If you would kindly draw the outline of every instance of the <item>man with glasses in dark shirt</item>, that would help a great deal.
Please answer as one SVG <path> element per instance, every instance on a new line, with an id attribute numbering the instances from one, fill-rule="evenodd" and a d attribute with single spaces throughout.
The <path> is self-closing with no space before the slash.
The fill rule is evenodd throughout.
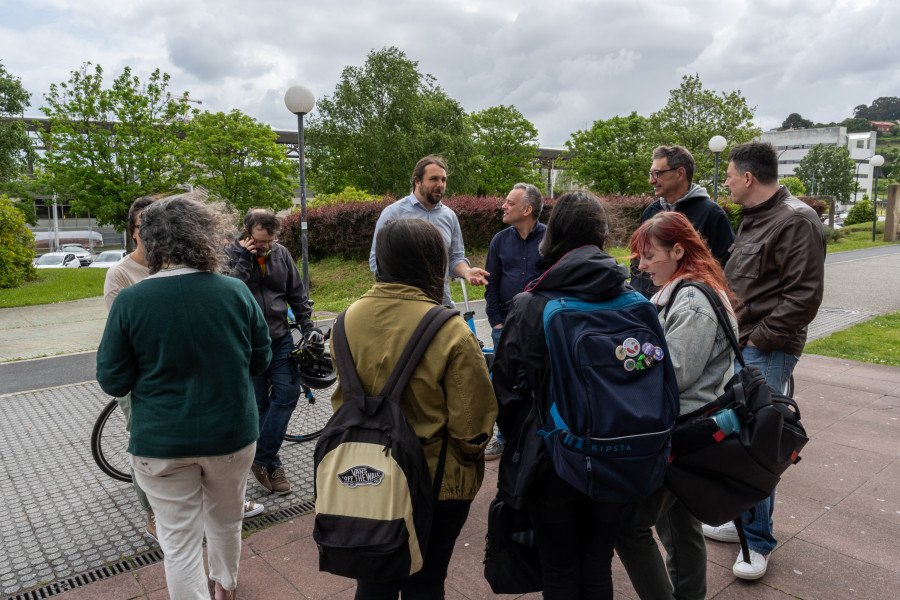
<path id="1" fill-rule="evenodd" d="M 538 221 L 543 205 L 543 195 L 535 185 L 517 182 L 502 205 L 504 223 L 511 225 L 494 236 L 490 244 L 485 267 L 488 284 L 485 289 L 486 311 L 491 327 L 492 346 L 497 349 L 510 302 L 514 296 L 523 291 L 526 285 L 544 271 L 538 267 L 540 256 L 538 248 L 547 227 Z M 498 460 L 506 444 L 499 432 L 486 449 L 486 460 Z"/>
<path id="2" fill-rule="evenodd" d="M 288 324 L 288 306 L 292 311 L 306 337 L 323 335 L 313 325 L 308 297 L 295 262 L 287 249 L 278 243 L 277 235 L 280 229 L 280 222 L 270 209 L 255 208 L 247 212 L 241 237 L 226 248 L 232 270 L 231 275 L 241 280 L 247 285 L 265 316 L 272 341 L 272 360 L 266 372 L 252 378 L 259 414 L 259 438 L 251 471 L 259 484 L 268 491 L 280 495 L 290 494 L 291 487 L 278 454 L 289 422 L 301 392 L 301 385 L 298 366 L 291 356 L 292 338 Z"/>
<path id="3" fill-rule="evenodd" d="M 658 199 L 649 205 L 642 214 L 641 224 L 663 210 L 682 212 L 704 239 L 711 252 L 723 267 L 728 260 L 729 250 L 735 236 L 729 218 L 723 209 L 711 199 L 705 189 L 692 181 L 695 163 L 692 154 L 682 146 L 659 146 L 653 152 L 649 180 Z M 657 291 L 647 275 L 637 269 L 638 261 L 633 259 L 631 265 L 631 286 L 649 298 Z"/>

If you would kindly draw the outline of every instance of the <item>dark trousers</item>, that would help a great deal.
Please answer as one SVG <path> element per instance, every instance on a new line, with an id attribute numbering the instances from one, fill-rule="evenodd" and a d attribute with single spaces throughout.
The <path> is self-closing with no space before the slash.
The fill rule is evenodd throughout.
<path id="1" fill-rule="evenodd" d="M 456 540 L 468 517 L 471 501 L 465 500 L 445 500 L 436 502 L 431 531 L 422 569 L 416 573 L 404 579 L 390 582 L 377 582 L 358 580 L 355 600 L 396 600 L 401 594 L 403 600 L 440 600 L 444 598 L 444 586 L 449 564 Z"/>
<path id="2" fill-rule="evenodd" d="M 254 463 L 264 466 L 271 472 L 282 465 L 278 453 L 282 445 L 289 422 L 297 404 L 301 390 L 301 382 L 297 364 L 290 355 L 292 336 L 288 334 L 271 343 L 272 358 L 269 366 L 265 372 L 252 378 L 259 415 L 259 435 Z M 271 396 L 269 390 L 271 384 Z"/>
<path id="3" fill-rule="evenodd" d="M 613 600 L 611 565 L 615 541 L 620 519 L 628 504 L 595 502 L 558 477 L 551 469 L 536 480 L 526 497 L 526 503 L 534 525 L 543 578 L 543 599 L 548 600 Z"/>

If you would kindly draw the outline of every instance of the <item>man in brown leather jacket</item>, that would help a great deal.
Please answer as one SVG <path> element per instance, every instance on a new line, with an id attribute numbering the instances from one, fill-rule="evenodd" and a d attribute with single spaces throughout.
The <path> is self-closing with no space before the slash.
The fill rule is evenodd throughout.
<path id="1" fill-rule="evenodd" d="M 808 325 L 816 315 L 823 297 L 826 244 L 823 227 L 814 210 L 791 195 L 786 188 L 777 184 L 777 154 L 769 143 L 749 142 L 736 147 L 730 152 L 725 185 L 731 192 L 733 200 L 742 206 L 744 218 L 725 268 L 727 283 L 744 304 L 738 310 L 742 354 L 747 364 L 760 369 L 770 387 L 779 392 L 784 391 L 805 344 Z M 777 545 L 771 528 L 774 493 L 742 516 L 752 562 L 744 562 L 739 552 L 733 571 L 736 576 L 745 579 L 759 579 L 765 574 L 769 554 Z M 703 526 L 705 535 L 713 539 L 738 542 L 735 527 L 730 524 L 719 527 Z"/>

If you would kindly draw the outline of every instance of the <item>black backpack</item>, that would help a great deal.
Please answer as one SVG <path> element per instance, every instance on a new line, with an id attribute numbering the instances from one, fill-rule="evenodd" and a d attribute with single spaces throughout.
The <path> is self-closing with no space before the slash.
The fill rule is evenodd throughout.
<path id="1" fill-rule="evenodd" d="M 344 312 L 336 320 L 332 341 L 344 401 L 326 425 L 317 442 L 314 453 L 316 508 L 313 536 L 319 551 L 319 570 L 342 576 L 373 581 L 393 581 L 405 578 L 421 569 L 432 523 L 433 507 L 439 492 L 447 451 L 447 436 L 443 441 L 436 473 L 432 483 L 421 442 L 399 407 L 399 401 L 412 375 L 434 336 L 443 324 L 460 312 L 437 305 L 430 310 L 416 328 L 380 394 L 374 397 L 366 396 L 353 362 L 344 329 Z"/>
<path id="2" fill-rule="evenodd" d="M 800 461 L 799 452 L 809 440 L 800 421 L 800 410 L 794 400 L 770 389 L 759 369 L 745 364 L 739 344 L 734 335 L 720 296 L 705 283 L 683 280 L 672 292 L 673 299 L 683 285 L 692 285 L 707 297 L 743 369 L 727 383 L 723 394 L 712 402 L 678 418 L 672 433 L 672 451 L 664 482 L 693 515 L 704 523 L 716 526 L 734 520 L 744 547 L 740 516 L 772 493 L 785 469 Z M 732 409 L 741 427 L 737 433 L 726 435 L 712 417 L 722 409 Z"/>

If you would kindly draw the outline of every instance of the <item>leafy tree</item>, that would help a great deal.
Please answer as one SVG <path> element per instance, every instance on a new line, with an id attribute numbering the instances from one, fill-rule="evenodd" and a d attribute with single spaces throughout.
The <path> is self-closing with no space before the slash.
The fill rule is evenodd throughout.
<path id="1" fill-rule="evenodd" d="M 473 128 L 474 148 L 478 163 L 476 174 L 476 192 L 480 195 L 507 194 L 518 181 L 539 185 L 540 181 L 533 164 L 538 157 L 538 130 L 515 107 L 502 105 L 471 114 L 470 118 Z"/>
<path id="2" fill-rule="evenodd" d="M 863 104 L 857 106 L 854 110 L 854 117 L 877 121 L 892 121 L 900 119 L 900 97 L 880 97 L 872 102 L 871 107 Z"/>
<path id="3" fill-rule="evenodd" d="M 32 264 L 35 254 L 35 243 L 33 234 L 27 227 L 21 212 L 15 208 L 9 198 L 4 195 L 0 195 L 0 288 L 12 288 L 36 277 L 36 271 Z"/>
<path id="4" fill-rule="evenodd" d="M 797 177 L 790 176 L 782 178 L 779 182 L 780 185 L 786 186 L 790 193 L 795 197 L 806 196 L 807 190 L 802 181 Z"/>
<path id="5" fill-rule="evenodd" d="M 791 113 L 784 121 L 782 124 L 782 129 L 805 128 L 813 127 L 813 123 L 811 120 L 805 119 L 798 113 Z"/>
<path id="6" fill-rule="evenodd" d="M 420 74 L 417 62 L 395 47 L 370 52 L 363 67 L 348 66 L 344 70 L 333 94 L 319 99 L 306 129 L 306 155 L 308 159 L 310 184 L 317 192 L 336 193 L 349 186 L 375 194 L 391 193 L 404 196 L 410 190 L 411 174 L 417 159 L 432 153 L 440 153 L 447 159 L 453 172 L 448 182 L 451 189 L 457 191 L 471 190 L 472 145 L 471 128 L 460 104 L 447 96 L 430 75 Z"/>
<path id="7" fill-rule="evenodd" d="M 749 106 L 739 90 L 719 93 L 704 88 L 698 74 L 684 76 L 681 85 L 670 92 L 670 97 L 666 106 L 649 117 L 647 133 L 648 141 L 652 146 L 665 145 L 682 145 L 691 152 L 695 160 L 694 182 L 711 187 L 714 170 L 714 154 L 708 150 L 708 142 L 715 135 L 724 136 L 731 147 L 757 138 L 762 131 L 751 122 L 756 108 Z"/>
<path id="8" fill-rule="evenodd" d="M 841 122 L 840 125 L 846 127 L 848 133 L 866 132 L 870 131 L 874 128 L 869 120 L 861 118 L 848 118 Z"/>
<path id="9" fill-rule="evenodd" d="M 183 134 L 183 115 L 187 112 L 186 94 L 176 98 L 168 92 L 169 75 L 155 70 L 144 83 L 127 66 L 108 88 L 103 88 L 103 69 L 86 62 L 80 70 L 72 72 L 68 81 L 52 85 L 41 110 L 50 119 L 50 132 L 44 135 L 48 151 L 42 162 L 57 191 L 68 198 L 73 211 L 80 213 L 90 212 L 100 224 L 109 224 L 122 231 L 126 225 L 128 207 L 136 197 L 168 190 L 180 182 L 182 162 L 178 155 L 178 137 Z"/>
<path id="10" fill-rule="evenodd" d="M 26 159 L 33 159 L 35 155 L 27 131 L 25 122 L 20 120 L 10 121 L 0 120 L 0 185 L 5 184 L 18 177 L 24 167 Z M 30 95 L 21 84 L 20 78 L 14 76 L 7 71 L 4 65 L 0 61 L 0 119 L 11 117 L 23 117 L 25 109 L 30 106 Z"/>
<path id="11" fill-rule="evenodd" d="M 287 157 L 286 148 L 277 142 L 277 135 L 268 125 L 261 123 L 237 110 L 232 110 L 229 114 L 194 111 L 194 118 L 187 127 L 187 133 L 183 145 L 187 161 L 186 173 L 196 184 L 204 187 L 242 214 L 254 206 L 269 207 L 276 211 L 290 207 L 293 193 L 293 178 L 297 171 L 297 163 Z"/>
<path id="12" fill-rule="evenodd" d="M 856 164 L 849 156 L 849 149 L 845 146 L 826 146 L 819 144 L 812 148 L 800 162 L 794 173 L 795 177 L 799 178 L 809 191 L 816 195 L 833 195 L 840 202 L 848 202 L 855 187 L 854 179 Z"/>
<path id="13" fill-rule="evenodd" d="M 648 119 L 633 112 L 627 116 L 595 121 L 590 129 L 573 133 L 567 142 L 569 167 L 575 174 L 577 180 L 599 194 L 638 194 L 649 191 L 647 172 L 651 163 L 651 148 L 644 137 Z"/>

